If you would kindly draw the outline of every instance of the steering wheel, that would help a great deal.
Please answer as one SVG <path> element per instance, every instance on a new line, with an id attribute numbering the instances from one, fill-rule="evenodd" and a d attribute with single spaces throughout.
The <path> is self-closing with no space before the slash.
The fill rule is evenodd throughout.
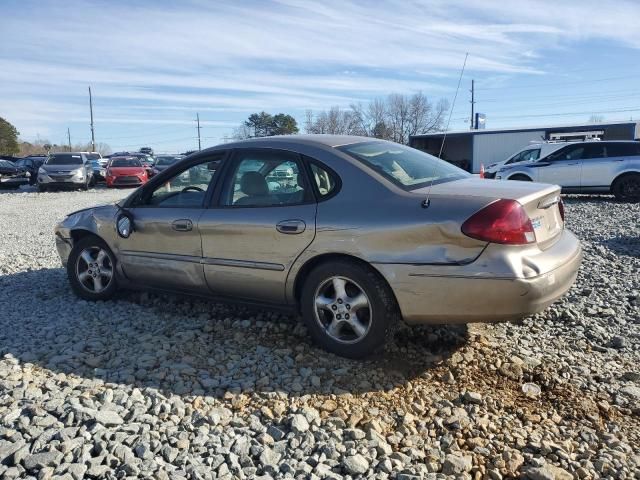
<path id="1" fill-rule="evenodd" d="M 204 192 L 205 191 L 201 188 L 196 186 L 187 186 L 180 191 L 182 192 L 186 192 L 190 190 L 192 190 L 200 192 Z"/>

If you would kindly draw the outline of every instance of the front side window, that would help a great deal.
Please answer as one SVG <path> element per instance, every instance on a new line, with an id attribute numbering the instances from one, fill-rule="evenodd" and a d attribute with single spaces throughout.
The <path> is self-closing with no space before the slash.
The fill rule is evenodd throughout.
<path id="1" fill-rule="evenodd" d="M 546 158 L 551 161 L 556 161 L 575 160 L 583 158 L 584 148 L 583 146 L 573 146 L 569 147 L 565 147 L 557 152 L 551 154 Z"/>
<path id="2" fill-rule="evenodd" d="M 524 152 L 522 152 L 522 154 L 519 160 L 517 161 L 530 161 L 538 159 L 540 154 L 540 149 L 532 149 Z"/>
<path id="3" fill-rule="evenodd" d="M 432 184 L 444 183 L 469 177 L 470 174 L 455 166 L 426 153 L 403 145 L 380 141 L 370 142 L 348 145 L 337 148 L 374 170 L 405 190 L 410 190 L 419 188 Z"/>
<path id="4" fill-rule="evenodd" d="M 289 152 L 279 151 L 250 151 L 239 153 L 231 176 L 223 194 L 223 205 L 252 207 L 293 205 L 303 203 L 307 198 L 308 191 L 298 155 Z"/>
<path id="5" fill-rule="evenodd" d="M 208 159 L 201 163 L 189 167 L 181 171 L 154 189 L 144 194 L 141 199 L 140 206 L 145 206 L 165 208 L 174 208 L 178 207 L 187 208 L 199 208 L 203 207 L 206 193 L 212 183 L 216 173 L 220 169 L 222 162 L 222 154 L 212 159 Z"/>

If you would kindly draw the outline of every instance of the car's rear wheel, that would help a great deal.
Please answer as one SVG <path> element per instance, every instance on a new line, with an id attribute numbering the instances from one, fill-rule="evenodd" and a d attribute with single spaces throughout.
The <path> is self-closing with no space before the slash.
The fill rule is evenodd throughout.
<path id="1" fill-rule="evenodd" d="M 511 177 L 510 176 L 509 180 L 522 181 L 532 181 L 532 179 L 525 175 L 515 175 Z"/>
<path id="2" fill-rule="evenodd" d="M 85 300 L 107 300 L 113 296 L 117 288 L 115 273 L 115 257 L 112 251 L 102 239 L 92 235 L 82 239 L 75 244 L 69 256 L 67 264 L 67 273 L 74 293 Z"/>
<path id="3" fill-rule="evenodd" d="M 362 358 L 382 348 L 387 340 L 392 337 L 394 329 L 401 317 L 394 296 L 386 282 L 371 268 L 353 261 L 340 260 L 322 264 L 310 272 L 304 284 L 301 296 L 301 308 L 304 321 L 313 339 L 323 348 L 338 355 L 351 358 Z"/>
<path id="4" fill-rule="evenodd" d="M 40 184 L 39 184 L 37 188 L 38 188 L 38 192 L 42 193 L 47 191 L 47 188 L 44 186 Z"/>
<path id="5" fill-rule="evenodd" d="M 612 192 L 617 200 L 628 202 L 640 202 L 640 174 L 629 173 L 621 176 L 615 180 L 612 186 Z"/>

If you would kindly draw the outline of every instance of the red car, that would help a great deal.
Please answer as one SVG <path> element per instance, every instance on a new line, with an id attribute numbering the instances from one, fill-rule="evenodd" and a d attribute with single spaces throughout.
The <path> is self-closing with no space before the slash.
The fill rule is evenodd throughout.
<path id="1" fill-rule="evenodd" d="M 107 187 L 129 186 L 138 186 L 147 182 L 149 177 L 146 169 L 137 158 L 129 157 L 112 157 L 109 163 L 106 172 L 106 183 Z"/>

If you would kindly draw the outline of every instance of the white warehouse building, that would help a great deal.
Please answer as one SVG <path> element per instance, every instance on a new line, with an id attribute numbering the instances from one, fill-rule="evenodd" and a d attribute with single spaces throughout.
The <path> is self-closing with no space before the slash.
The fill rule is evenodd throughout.
<path id="1" fill-rule="evenodd" d="M 603 140 L 640 140 L 640 122 L 636 121 L 627 122 L 591 123 L 555 126 L 520 128 L 488 129 L 468 130 L 447 132 L 446 138 L 442 152 L 443 159 L 473 173 L 478 173 L 482 165 L 487 166 L 494 163 L 505 160 L 513 154 L 531 143 L 553 140 L 566 140 L 590 138 L 599 138 Z M 440 132 L 410 136 L 410 146 L 434 155 L 438 157 L 445 134 Z"/>

